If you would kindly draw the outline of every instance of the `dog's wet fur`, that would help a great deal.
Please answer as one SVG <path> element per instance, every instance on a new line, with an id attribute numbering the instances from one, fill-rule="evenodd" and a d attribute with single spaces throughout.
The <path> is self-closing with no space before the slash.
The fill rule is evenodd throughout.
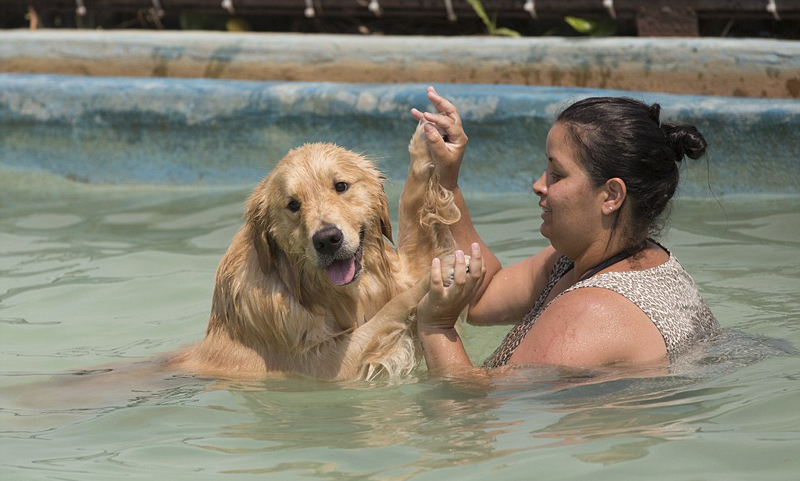
<path id="1" fill-rule="evenodd" d="M 383 187 L 384 177 L 372 162 L 361 155 L 329 143 L 306 144 L 289 152 L 253 191 L 247 203 L 245 223 L 234 238 L 217 271 L 210 317 L 204 340 L 168 359 L 169 367 L 201 375 L 228 378 L 258 378 L 291 374 L 334 380 L 369 378 L 379 375 L 398 376 L 409 372 L 419 362 L 420 354 L 413 335 L 413 321 L 416 305 L 426 291 L 431 258 L 452 254 L 454 246 L 448 227 L 461 217 L 450 192 L 439 186 L 438 173 L 431 160 L 421 124 L 409 144 L 410 160 L 409 173 L 400 198 L 398 243 L 394 249 L 387 201 Z"/>

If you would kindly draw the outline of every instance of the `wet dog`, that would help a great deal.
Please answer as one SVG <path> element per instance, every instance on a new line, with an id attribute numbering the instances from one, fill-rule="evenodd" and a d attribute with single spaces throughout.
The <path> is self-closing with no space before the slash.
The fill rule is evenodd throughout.
<path id="1" fill-rule="evenodd" d="M 421 124 L 409 144 L 410 159 L 409 172 L 400 197 L 398 244 L 394 249 L 387 200 L 383 187 L 384 177 L 369 159 L 329 143 L 307 144 L 289 152 L 253 191 L 247 203 L 244 226 L 237 232 L 217 271 L 209 323 L 203 341 L 175 355 L 168 363 L 172 367 L 198 374 L 218 377 L 255 378 L 292 374 L 332 380 L 371 378 L 380 374 L 396 376 L 409 372 L 420 360 L 413 334 L 413 319 L 416 305 L 426 292 L 430 260 L 453 252 L 454 246 L 448 227 L 461 216 L 453 201 L 453 194 L 439 186 L 437 171 L 431 160 Z"/>

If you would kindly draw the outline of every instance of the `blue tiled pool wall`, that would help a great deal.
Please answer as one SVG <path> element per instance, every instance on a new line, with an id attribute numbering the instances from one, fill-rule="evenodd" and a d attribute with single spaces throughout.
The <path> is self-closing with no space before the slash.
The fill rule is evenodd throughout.
<path id="1" fill-rule="evenodd" d="M 5 168 L 47 171 L 83 182 L 100 183 L 255 184 L 290 149 L 306 142 L 329 141 L 372 157 L 392 181 L 403 181 L 407 166 L 407 144 L 416 124 L 408 113 L 411 107 L 429 108 L 423 84 L 365 84 L 310 82 L 259 82 L 200 79 L 82 77 L 51 75 L 0 74 L 0 162 Z M 571 102 L 587 96 L 622 95 L 662 104 L 662 120 L 694 123 L 710 142 L 709 155 L 700 161 L 687 160 L 681 192 L 688 195 L 708 193 L 710 185 L 715 195 L 745 193 L 800 194 L 800 135 L 800 100 L 694 96 L 575 88 L 464 84 L 436 84 L 438 91 L 458 104 L 470 141 L 462 182 L 471 188 L 489 192 L 529 191 L 532 178 L 544 168 L 544 138 L 557 113 Z"/>

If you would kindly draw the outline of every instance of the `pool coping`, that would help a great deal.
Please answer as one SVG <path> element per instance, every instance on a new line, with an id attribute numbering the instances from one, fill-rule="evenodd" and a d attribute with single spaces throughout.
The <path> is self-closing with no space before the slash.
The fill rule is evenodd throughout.
<path id="1" fill-rule="evenodd" d="M 635 37 L 583 38 L 534 37 L 512 38 L 482 36 L 458 37 L 395 36 L 167 31 L 12 30 L 0 32 L 0 72 L 103 76 L 205 78 L 270 81 L 316 81 L 406 83 L 463 83 L 536 85 L 745 97 L 800 98 L 800 42 L 769 39 L 695 38 L 641 38 Z"/>

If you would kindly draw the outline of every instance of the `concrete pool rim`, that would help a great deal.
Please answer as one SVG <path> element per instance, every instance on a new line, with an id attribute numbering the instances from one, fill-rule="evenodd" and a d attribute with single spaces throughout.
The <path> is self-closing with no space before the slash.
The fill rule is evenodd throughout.
<path id="1" fill-rule="evenodd" d="M 482 36 L 444 37 L 212 32 L 208 31 L 182 31 L 12 30 L 0 32 L 0 72 L 104 76 L 207 78 L 246 80 L 408 83 L 466 83 L 536 85 L 746 97 L 800 98 L 800 41 L 732 38 L 544 37 L 507 38 Z"/>

